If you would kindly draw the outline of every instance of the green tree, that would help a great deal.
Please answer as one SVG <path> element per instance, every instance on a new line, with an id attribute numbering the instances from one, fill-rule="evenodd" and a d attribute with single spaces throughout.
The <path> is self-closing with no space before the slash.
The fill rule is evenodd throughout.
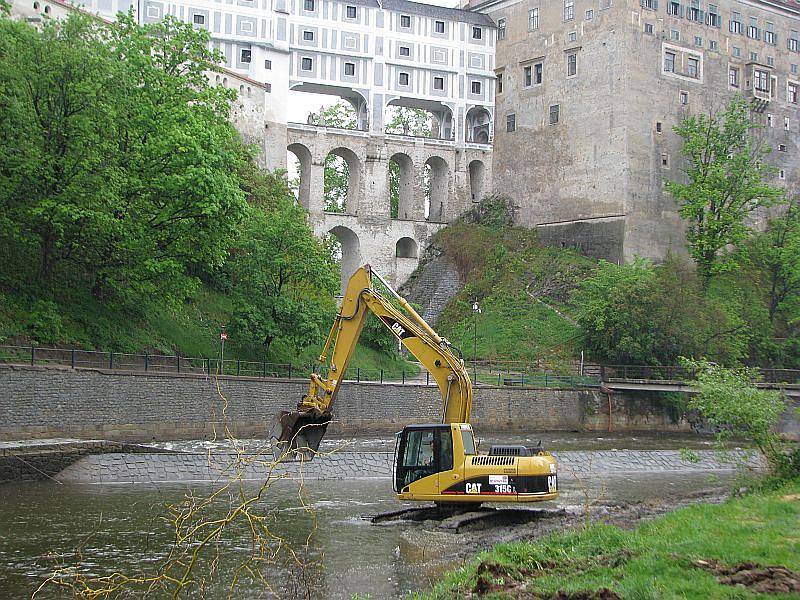
<path id="1" fill-rule="evenodd" d="M 5 19 L 0 20 L 0 127 L 0 206 L 4 215 L 3 245 L 30 249 L 38 256 L 37 281 L 42 285 L 53 285 L 63 274 L 81 278 L 97 299 L 109 298 L 131 306 L 157 293 L 162 300 L 178 302 L 197 284 L 190 272 L 194 264 L 219 265 L 224 260 L 228 242 L 246 206 L 236 170 L 250 159 L 228 119 L 232 91 L 209 85 L 206 72 L 219 70 L 220 55 L 210 50 L 208 33 L 171 18 L 140 28 L 130 15 L 121 15 L 113 25 L 76 13 L 64 21 L 47 21 L 41 30 Z"/>
<path id="2" fill-rule="evenodd" d="M 230 267 L 236 306 L 232 326 L 233 333 L 241 340 L 252 340 L 264 353 L 275 355 L 273 345 L 278 341 L 289 354 L 316 343 L 323 337 L 335 311 L 334 295 L 339 289 L 338 270 L 325 243 L 314 235 L 307 223 L 305 211 L 291 201 L 288 188 L 282 178 L 253 170 L 248 176 L 249 206 L 238 237 L 230 252 Z"/>
<path id="3" fill-rule="evenodd" d="M 683 363 L 694 370 L 696 379 L 694 383 L 699 392 L 689 399 L 688 408 L 697 410 L 710 424 L 719 429 L 718 439 L 723 442 L 733 437 L 743 436 L 751 440 L 769 464 L 771 474 L 780 478 L 796 477 L 800 472 L 800 451 L 790 452 L 784 445 L 775 427 L 787 407 L 782 391 L 757 388 L 757 383 L 760 379 L 757 371 L 743 368 L 728 369 L 704 360 L 687 361 Z"/>
<path id="4" fill-rule="evenodd" d="M 778 314 L 783 310 L 797 316 L 798 301 L 800 297 L 800 205 L 792 203 L 784 215 L 771 220 L 765 232 L 753 236 L 745 251 L 747 257 L 758 269 L 764 279 L 763 283 L 766 290 L 769 319 L 774 322 Z"/>
<path id="5" fill-rule="evenodd" d="M 775 203 L 782 197 L 782 190 L 769 184 L 765 181 L 774 171 L 765 161 L 771 150 L 757 141 L 754 134 L 758 127 L 751 121 L 749 104 L 740 97 L 736 97 L 723 112 L 717 114 L 689 116 L 674 130 L 683 140 L 682 153 L 686 160 L 686 183 L 671 181 L 666 183 L 666 188 L 680 205 L 680 213 L 687 223 L 687 238 L 690 252 L 705 283 L 714 275 L 734 266 L 725 250 L 730 245 L 737 246 L 746 238 L 749 231 L 745 220 L 757 208 Z"/>
<path id="6" fill-rule="evenodd" d="M 752 327 L 739 316 L 744 302 L 740 297 L 726 298 L 724 292 L 710 299 L 695 274 L 676 259 L 668 260 L 665 264 L 655 267 L 638 258 L 630 264 L 618 265 L 602 262 L 593 275 L 583 280 L 572 294 L 572 301 L 577 310 L 576 317 L 582 334 L 584 346 L 597 358 L 623 364 L 674 364 L 680 356 L 710 356 L 725 362 L 737 362 L 746 357 Z"/>

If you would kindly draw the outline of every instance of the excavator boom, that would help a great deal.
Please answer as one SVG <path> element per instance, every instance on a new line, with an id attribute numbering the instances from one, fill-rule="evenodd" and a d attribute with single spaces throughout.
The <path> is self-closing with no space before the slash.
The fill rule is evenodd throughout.
<path id="1" fill-rule="evenodd" d="M 402 344 L 428 371 L 439 387 L 443 401 L 442 412 L 442 423 L 469 423 L 472 401 L 472 384 L 462 361 L 454 352 L 450 343 L 438 335 L 411 306 L 407 301 L 398 294 L 368 265 L 364 265 L 351 276 L 339 311 L 335 319 L 319 359 L 321 373 L 311 373 L 308 392 L 293 412 L 281 412 L 271 436 L 276 457 L 286 460 L 313 458 L 333 417 L 334 403 L 369 312 L 373 313 Z M 373 287 L 373 277 L 382 283 L 399 307 Z"/>

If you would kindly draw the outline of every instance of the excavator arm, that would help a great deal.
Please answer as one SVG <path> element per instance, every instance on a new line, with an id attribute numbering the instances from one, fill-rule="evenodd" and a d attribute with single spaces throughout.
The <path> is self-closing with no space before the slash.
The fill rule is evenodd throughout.
<path id="1" fill-rule="evenodd" d="M 332 412 L 336 397 L 365 323 L 368 312 L 372 312 L 403 345 L 428 370 L 438 386 L 442 397 L 442 423 L 469 423 L 472 400 L 472 388 L 469 376 L 460 358 L 455 355 L 449 342 L 438 335 L 410 305 L 406 300 L 399 295 L 368 265 L 364 265 L 353 274 L 349 281 L 340 310 L 335 319 L 319 359 L 321 369 L 326 374 L 311 373 L 308 393 L 297 406 L 297 411 L 280 413 L 272 436 L 275 455 L 285 458 L 312 459 L 333 416 Z M 373 277 L 381 281 L 400 306 L 402 311 L 373 287 Z"/>

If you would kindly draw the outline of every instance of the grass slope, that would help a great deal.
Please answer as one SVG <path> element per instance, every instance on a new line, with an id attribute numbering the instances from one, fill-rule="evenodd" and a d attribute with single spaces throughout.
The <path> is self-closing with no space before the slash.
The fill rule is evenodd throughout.
<path id="1" fill-rule="evenodd" d="M 747 587 L 723 585 L 711 571 L 694 566 L 695 560 L 716 561 L 728 566 L 751 562 L 764 566 L 780 565 L 800 572 L 800 482 L 794 482 L 777 491 L 731 499 L 719 505 L 701 504 L 678 510 L 630 531 L 599 524 L 580 531 L 556 534 L 535 542 L 498 545 L 491 551 L 482 553 L 468 565 L 450 573 L 428 594 L 417 598 L 429 600 L 466 597 L 475 590 L 479 570 L 484 573 L 482 585 L 498 586 L 505 591 L 494 590 L 482 596 L 488 598 L 522 597 L 531 598 L 550 598 L 560 591 L 573 593 L 608 588 L 626 599 L 660 599 L 681 598 L 692 599 L 799 598 L 798 594 L 759 594 Z"/>
<path id="2" fill-rule="evenodd" d="M 570 318 L 569 294 L 579 281 L 590 273 L 596 263 L 572 250 L 548 248 L 539 244 L 535 231 L 516 227 L 491 227 L 474 224 L 457 223 L 439 232 L 437 241 L 457 266 L 466 281 L 464 289 L 448 303 L 436 327 L 461 349 L 466 357 L 472 358 L 477 336 L 477 357 L 482 359 L 531 361 L 543 357 L 551 363 L 572 359 L 580 349 L 576 349 L 577 328 Z M 473 300 L 478 300 L 481 312 L 476 318 L 472 310 Z"/>
<path id="3" fill-rule="evenodd" d="M 219 331 L 232 320 L 233 303 L 227 294 L 202 285 L 188 301 L 177 307 L 166 307 L 156 301 L 139 308 L 136 314 L 126 313 L 98 301 L 86 290 L 59 290 L 46 301 L 34 291 L 10 290 L 0 293 L 0 345 L 29 345 L 33 339 L 38 346 L 73 347 L 92 350 L 138 353 L 148 352 L 171 355 L 177 353 L 191 357 L 216 357 L 219 352 Z M 353 378 L 357 367 L 363 371 L 365 379 L 377 379 L 382 368 L 385 378 L 401 378 L 403 370 L 408 374 L 418 374 L 419 368 L 394 354 L 386 354 L 363 344 L 356 349 L 350 364 Z M 323 340 L 311 340 L 311 345 L 298 354 L 292 349 L 275 347 L 266 361 L 271 362 L 289 362 L 306 365 L 316 361 Z M 259 361 L 265 360 L 264 356 L 254 351 L 252 344 L 231 336 L 226 344 L 226 358 Z"/>

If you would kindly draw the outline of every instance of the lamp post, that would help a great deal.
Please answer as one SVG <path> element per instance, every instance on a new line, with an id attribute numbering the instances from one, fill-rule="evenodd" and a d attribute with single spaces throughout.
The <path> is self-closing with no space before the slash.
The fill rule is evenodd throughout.
<path id="1" fill-rule="evenodd" d="M 473 346 L 473 361 L 477 361 L 477 319 L 478 315 L 482 312 L 478 304 L 477 298 L 472 304 L 473 318 L 474 341 Z"/>

